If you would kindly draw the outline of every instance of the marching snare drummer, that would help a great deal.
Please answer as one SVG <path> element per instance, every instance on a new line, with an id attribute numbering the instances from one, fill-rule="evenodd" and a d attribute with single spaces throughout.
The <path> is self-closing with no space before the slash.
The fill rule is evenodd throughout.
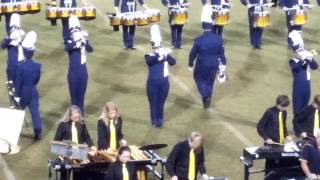
<path id="1" fill-rule="evenodd" d="M 87 59 L 86 54 L 88 51 L 89 53 L 93 52 L 93 49 L 89 42 L 86 38 L 88 36 L 87 32 L 83 31 L 80 27 L 80 23 L 78 17 L 74 16 L 70 16 L 69 21 L 69 30 L 70 38 L 65 43 L 65 49 L 68 53 L 69 58 L 68 79 L 69 91 L 71 99 L 71 105 L 77 105 L 81 109 L 82 113 L 84 109 L 84 100 L 87 86 L 88 72 L 87 74 L 86 59 Z"/>
<path id="2" fill-rule="evenodd" d="M 41 64 L 35 62 L 32 58 L 35 50 L 36 34 L 33 30 L 27 34 L 22 43 L 24 59 L 22 63 L 18 65 L 17 69 L 16 82 L 16 101 L 20 103 L 21 108 L 24 109 L 28 106 L 31 115 L 34 132 L 34 139 L 38 141 L 41 137 L 42 131 L 42 124 L 39 109 L 39 98 L 38 91 L 36 87 L 40 79 L 41 73 Z"/>
<path id="3" fill-rule="evenodd" d="M 137 9 L 137 1 L 138 1 L 141 6 L 146 9 L 148 9 L 147 5 L 144 2 L 144 0 L 118 0 L 114 0 L 114 6 L 116 13 L 116 14 L 123 13 L 131 13 L 136 11 Z M 122 25 L 123 29 L 123 40 L 124 48 L 127 49 L 135 49 L 134 44 L 134 38 L 136 27 L 135 25 L 130 26 Z M 121 6 L 119 11 L 119 9 L 120 1 L 121 1 Z"/>
<path id="4" fill-rule="evenodd" d="M 173 14 L 172 10 L 178 10 L 186 7 L 190 5 L 187 2 L 187 0 L 161 0 L 161 1 L 163 5 L 168 7 L 169 19 L 169 23 L 171 31 L 171 41 L 172 47 L 176 49 L 180 49 L 182 44 L 182 34 L 184 25 L 182 24 L 176 24 L 174 23 L 171 15 Z"/>
<path id="5" fill-rule="evenodd" d="M 264 27 L 258 27 L 255 23 L 255 13 L 261 13 L 265 11 L 265 7 L 266 7 L 268 3 L 267 0 L 241 0 L 241 3 L 247 7 L 248 9 L 248 20 L 249 24 L 250 42 L 253 49 L 261 49 L 262 40 L 263 28 Z"/>
<path id="6" fill-rule="evenodd" d="M 210 106 L 214 83 L 216 76 L 218 70 L 224 70 L 226 66 L 226 60 L 224 52 L 223 42 L 222 37 L 212 32 L 212 20 L 211 16 L 212 12 L 212 7 L 204 5 L 201 18 L 202 26 L 204 33 L 195 39 L 191 50 L 189 56 L 189 70 L 192 71 L 194 70 L 193 76 L 197 86 L 199 92 L 202 98 L 203 106 L 206 110 Z M 194 68 L 194 62 L 197 58 L 196 63 Z"/>
<path id="7" fill-rule="evenodd" d="M 123 139 L 122 128 L 122 119 L 119 112 L 118 108 L 115 103 L 111 102 L 107 102 L 103 109 L 103 111 L 98 122 L 98 149 L 109 149 L 113 151 L 114 152 L 116 152 L 121 143 L 121 145 L 125 145 L 128 143 Z"/>
<path id="8" fill-rule="evenodd" d="M 11 13 L 4 13 L 5 19 L 5 26 L 6 30 L 5 28 L 7 34 L 9 35 L 11 30 L 10 29 L 11 14 L 12 15 Z M 21 2 L 21 0 L 1 0 L 1 3 L 10 3 L 12 4 L 16 2 Z"/>
<path id="9" fill-rule="evenodd" d="M 301 163 L 301 167 L 304 172 L 306 175 L 308 180 L 316 180 L 320 179 L 320 129 L 317 129 L 317 132 L 315 136 L 315 141 L 312 142 L 304 145 L 300 154 L 300 158 L 299 159 Z"/>
<path id="10" fill-rule="evenodd" d="M 311 8 L 312 7 L 309 3 L 309 0 L 280 0 L 279 2 L 279 6 L 285 11 L 286 19 L 286 23 L 288 31 L 288 35 L 292 30 L 296 30 L 301 31 L 302 29 L 302 24 L 299 23 L 301 22 L 295 22 L 293 18 L 293 16 L 298 15 L 298 13 L 302 13 L 303 18 L 306 18 L 304 12 L 305 11 L 304 8 L 305 7 Z M 289 46 L 289 42 L 288 40 L 288 44 Z"/>
<path id="11" fill-rule="evenodd" d="M 61 19 L 62 25 L 62 30 L 63 40 L 66 41 L 70 39 L 69 24 L 69 18 L 63 18 Z M 76 1 L 77 0 L 60 0 L 60 7 L 64 8 L 68 8 L 75 7 L 77 6 Z M 57 4 L 56 3 L 55 1 L 56 0 L 52 1 L 53 5 Z"/>
<path id="12" fill-rule="evenodd" d="M 221 11 L 225 9 L 230 9 L 230 5 L 228 0 L 210 0 L 211 4 L 212 5 L 213 5 L 215 10 L 217 11 Z M 223 27 L 225 26 L 221 25 L 214 24 L 216 23 L 214 22 L 212 30 L 214 32 L 221 36 L 222 36 L 223 31 Z M 207 1 L 209 0 L 200 0 L 202 1 L 202 5 L 208 4 L 207 3 Z"/>
<path id="13" fill-rule="evenodd" d="M 306 107 L 300 112 L 296 114 L 295 115 L 293 121 L 293 125 L 296 136 L 299 137 L 305 138 L 308 137 L 312 137 L 316 136 L 316 132 L 319 128 L 319 118 L 320 100 L 320 96 L 319 94 L 315 96 L 313 101 L 310 105 Z"/>
<path id="14" fill-rule="evenodd" d="M 172 180 L 197 180 L 197 173 L 200 172 L 204 180 L 210 179 L 206 173 L 205 163 L 205 159 L 203 147 L 204 139 L 202 135 L 198 132 L 192 132 L 189 137 L 189 138 L 183 141 L 177 143 L 172 149 L 167 159 L 165 166 L 168 173 Z"/>
<path id="15" fill-rule="evenodd" d="M 161 38 L 159 26 L 155 24 L 151 26 L 151 41 L 152 47 L 154 51 L 145 55 L 145 61 L 148 66 L 149 73 L 147 82 L 146 87 L 147 85 L 147 93 L 150 109 L 151 122 L 153 127 L 158 128 L 162 126 L 164 118 L 163 114 L 165 101 L 167 97 L 169 89 L 169 81 L 168 77 L 169 73 L 169 66 L 175 65 L 176 61 L 171 55 L 171 50 L 162 47 L 161 42 Z"/>
<path id="16" fill-rule="evenodd" d="M 10 22 L 10 31 L 9 36 L 6 36 L 3 41 L 1 45 L 2 49 L 6 48 L 7 50 L 7 69 L 6 69 L 8 81 L 12 81 L 14 85 L 15 84 L 16 78 L 16 70 L 19 63 L 19 62 L 23 60 L 23 49 L 21 45 L 22 41 L 24 37 L 25 33 L 21 28 L 20 23 L 20 15 L 15 13 L 11 15 Z"/>
<path id="17" fill-rule="evenodd" d="M 311 76 L 309 70 L 315 70 L 319 67 L 318 66 L 317 62 L 313 59 L 313 54 L 310 52 L 303 49 L 298 49 L 296 52 L 296 57 L 293 58 L 289 60 L 289 63 L 293 77 L 293 89 L 292 93 L 293 109 L 294 114 L 298 113 L 304 108 L 308 105 L 310 97 L 311 91 L 311 87 L 310 80 Z"/>

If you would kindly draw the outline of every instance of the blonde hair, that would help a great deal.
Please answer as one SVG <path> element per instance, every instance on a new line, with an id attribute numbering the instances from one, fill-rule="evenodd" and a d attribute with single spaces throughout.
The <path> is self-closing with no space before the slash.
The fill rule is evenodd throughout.
<path id="1" fill-rule="evenodd" d="M 118 119 L 120 115 L 119 116 L 119 111 L 116 104 L 114 102 L 110 101 L 106 103 L 102 111 L 102 113 L 100 117 L 100 119 L 101 119 L 107 124 L 105 125 L 109 125 L 110 120 L 111 120 L 108 116 L 108 112 L 111 110 L 115 110 L 116 112 L 116 116 L 114 120 L 115 125 L 118 121 Z"/>
<path id="2" fill-rule="evenodd" d="M 204 142 L 204 139 L 201 133 L 195 131 L 191 133 L 188 139 L 188 140 L 190 147 L 195 148 L 196 148 L 195 151 L 198 152 L 201 150 Z M 198 139 L 199 137 L 199 142 L 195 142 L 195 139 Z"/>
<path id="3" fill-rule="evenodd" d="M 77 106 L 75 105 L 71 105 L 71 106 L 67 108 L 66 112 L 62 119 L 59 121 L 63 122 L 67 122 L 66 123 L 71 121 L 71 116 L 73 111 L 77 111 L 80 115 L 80 119 L 79 122 L 82 122 L 83 120 L 81 109 Z"/>

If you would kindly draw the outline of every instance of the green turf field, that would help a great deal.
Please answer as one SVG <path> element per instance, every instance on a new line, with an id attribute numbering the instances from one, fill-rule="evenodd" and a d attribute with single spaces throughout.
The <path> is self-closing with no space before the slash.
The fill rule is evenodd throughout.
<path id="1" fill-rule="evenodd" d="M 85 103 L 85 118 L 88 124 L 90 133 L 96 145 L 97 135 L 96 123 L 105 102 L 111 100 L 117 103 L 124 121 L 123 131 L 129 144 L 143 145 L 155 143 L 165 143 L 169 146 L 158 153 L 166 156 L 176 142 L 183 139 L 189 135 L 191 131 L 201 131 L 205 137 L 205 145 L 206 163 L 208 174 L 212 176 L 226 176 L 232 180 L 243 180 L 243 165 L 238 161 L 244 147 L 263 144 L 257 134 L 255 126 L 265 109 L 274 104 L 276 96 L 280 94 L 287 94 L 291 96 L 292 76 L 287 62 L 294 54 L 287 48 L 285 20 L 284 14 L 280 9 L 271 9 L 271 26 L 264 30 L 262 50 L 254 50 L 250 48 L 248 33 L 247 10 L 239 1 L 232 2 L 230 23 L 224 29 L 225 52 L 228 60 L 227 71 L 230 78 L 225 84 L 216 84 L 213 100 L 213 106 L 208 110 L 203 110 L 199 95 L 196 89 L 191 73 L 187 70 L 188 55 L 191 48 L 193 39 L 202 32 L 200 22 L 201 9 L 200 0 L 192 0 L 192 5 L 189 12 L 189 21 L 185 26 L 183 36 L 183 46 L 181 50 L 174 50 L 173 54 L 177 61 L 176 65 L 171 69 L 170 90 L 165 109 L 165 120 L 163 129 L 155 129 L 150 126 L 149 111 L 145 86 L 147 75 L 147 68 L 144 62 L 144 54 L 150 51 L 149 26 L 136 28 L 136 51 L 127 51 L 122 48 L 122 33 L 113 31 L 104 12 L 113 10 L 113 2 L 98 0 L 81 0 L 80 4 L 94 5 L 99 10 L 95 21 L 81 21 L 82 27 L 88 31 L 90 39 L 95 51 L 88 56 L 87 62 L 89 77 Z M 49 142 L 53 139 L 59 119 L 63 116 L 70 102 L 67 83 L 68 58 L 63 46 L 60 23 L 53 28 L 45 18 L 44 10 L 39 14 L 22 16 L 22 26 L 25 31 L 35 30 L 38 34 L 37 50 L 34 58 L 43 64 L 42 75 L 38 88 L 40 96 L 40 109 L 44 126 L 43 137 L 41 141 L 35 142 L 32 138 L 33 134 L 29 113 L 20 138 L 21 153 L 3 157 L 17 180 L 42 180 L 47 179 L 47 160 L 52 156 L 49 151 Z M 307 49 L 319 49 L 320 25 L 320 8 L 317 6 L 309 12 L 308 23 L 304 26 L 303 33 Z M 164 46 L 170 46 L 170 31 L 167 21 L 166 9 L 161 5 L 160 0 L 144 0 L 150 8 L 160 9 L 162 14 L 160 24 Z M 0 50 L 0 107 L 9 107 L 5 83 L 6 79 L 6 51 Z M 319 91 L 320 81 L 319 72 L 312 72 L 312 96 Z M 287 123 L 291 130 L 292 111 L 290 106 Z M 7 180 L 2 170 L 3 164 L 0 164 L 0 180 Z M 4 37 L 4 23 L 2 19 L 0 37 Z M 260 175 L 254 175 L 251 179 L 261 179 Z"/>

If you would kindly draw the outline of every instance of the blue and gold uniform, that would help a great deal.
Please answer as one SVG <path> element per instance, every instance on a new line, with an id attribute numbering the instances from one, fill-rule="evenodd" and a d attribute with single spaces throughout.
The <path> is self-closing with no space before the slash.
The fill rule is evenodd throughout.
<path id="1" fill-rule="evenodd" d="M 267 0 L 241 0 L 241 3 L 246 6 L 254 5 L 248 8 L 248 19 L 249 25 L 250 41 L 252 48 L 256 49 L 260 49 L 261 48 L 262 40 L 263 28 L 259 27 L 256 27 L 254 23 L 254 12 L 262 12 L 264 7 L 262 6 L 265 4 L 267 4 Z"/>
<path id="2" fill-rule="evenodd" d="M 134 38 L 136 27 L 135 25 L 129 26 L 123 25 L 123 40 L 124 48 L 129 49 L 134 49 Z M 137 1 L 138 1 L 140 5 L 145 7 L 144 5 L 144 1 L 142 0 L 121 0 L 121 13 L 135 12 L 137 8 Z M 117 10 L 120 4 L 120 0 L 114 0 L 114 5 Z"/>
<path id="3" fill-rule="evenodd" d="M 180 49 L 182 44 L 182 34 L 184 25 L 182 25 L 172 24 L 171 18 L 169 18 L 169 22 L 171 33 L 171 43 L 173 47 L 173 48 L 177 48 Z M 162 4 L 166 6 L 178 6 L 182 7 L 182 3 L 183 4 L 187 3 L 187 0 L 161 0 Z M 170 15 L 170 10 L 168 11 L 169 15 Z"/>
<path id="4" fill-rule="evenodd" d="M 32 58 L 34 51 L 33 47 L 28 46 L 28 43 L 24 43 L 28 41 L 28 36 L 36 36 L 33 31 L 28 33 L 23 43 L 22 44 L 23 48 L 23 53 L 26 59 L 22 63 L 18 65 L 16 79 L 16 95 L 20 100 L 20 104 L 22 109 L 24 109 L 28 106 L 31 115 L 34 131 L 34 139 L 40 139 L 42 131 L 42 124 L 40 116 L 39 107 L 39 97 L 38 92 L 36 86 L 40 80 L 41 72 L 41 64 L 35 62 Z M 28 35 L 31 33 L 33 35 Z"/>
<path id="5" fill-rule="evenodd" d="M 303 5 L 309 4 L 309 0 L 280 0 L 279 2 L 279 6 L 284 10 L 285 10 L 286 19 L 286 23 L 288 31 L 288 35 L 292 30 L 296 30 L 301 31 L 302 29 L 302 25 L 295 25 L 292 20 L 293 20 L 292 17 L 294 14 L 295 13 L 299 10 L 300 11 L 304 9 Z M 292 9 L 295 8 L 295 10 Z M 288 43 L 289 45 L 289 40 Z M 290 10 L 291 9 L 293 10 Z"/>
<path id="6" fill-rule="evenodd" d="M 221 37 L 215 33 L 211 32 L 212 25 L 210 24 L 203 23 L 204 33 L 200 36 L 195 39 L 194 43 L 189 55 L 189 68 L 191 69 L 193 68 L 195 59 L 197 59 L 196 64 L 194 70 L 194 74 L 193 76 L 197 86 L 198 90 L 202 97 L 204 108 L 208 108 L 210 106 L 212 93 L 213 93 L 213 87 L 216 76 L 217 70 L 218 72 L 219 65 L 226 65 L 226 59 L 224 53 L 223 41 Z"/>
<path id="7" fill-rule="evenodd" d="M 227 0 L 210 0 L 211 4 L 211 5 L 220 6 L 221 6 L 221 9 L 228 9 L 230 8 L 229 1 Z M 222 25 L 218 25 L 214 24 L 212 28 L 212 30 L 213 32 L 218 34 L 218 35 L 222 36 L 224 26 Z M 200 0 L 202 1 L 202 5 L 208 4 L 207 3 L 207 1 L 209 0 Z"/>
<path id="8" fill-rule="evenodd" d="M 308 105 L 310 97 L 311 91 L 310 78 L 310 74 L 308 71 L 309 68 L 313 70 L 317 69 L 319 67 L 318 66 L 317 62 L 313 59 L 311 55 L 305 55 L 303 54 L 308 53 L 304 50 L 303 49 L 296 57 L 289 60 L 289 65 L 290 65 L 293 77 L 293 89 L 292 96 L 293 106 L 293 110 L 294 114 L 298 113 L 304 108 Z"/>

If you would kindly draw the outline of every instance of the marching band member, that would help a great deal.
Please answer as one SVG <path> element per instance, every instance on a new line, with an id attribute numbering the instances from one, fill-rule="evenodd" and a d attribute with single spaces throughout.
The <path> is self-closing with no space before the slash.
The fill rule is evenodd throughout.
<path id="1" fill-rule="evenodd" d="M 61 120 L 58 126 L 54 139 L 56 141 L 71 141 L 76 144 L 87 144 L 92 152 L 96 152 L 98 150 L 97 149 L 94 145 L 92 140 L 88 132 L 87 127 L 83 119 L 81 110 L 78 106 L 74 105 L 71 105 L 67 110 L 64 116 Z M 61 178 L 59 178 L 63 180 L 67 180 L 69 179 L 68 174 L 67 172 L 63 171 L 61 173 Z M 76 173 L 74 170 L 73 175 L 73 179 L 76 180 L 81 179 L 81 173 Z"/>
<path id="2" fill-rule="evenodd" d="M 122 128 L 122 119 L 120 116 L 119 111 L 115 103 L 111 102 L 107 102 L 104 108 L 99 120 L 98 121 L 98 149 L 109 149 L 113 151 L 114 152 L 116 152 L 121 143 L 122 145 L 126 145 L 128 143 L 123 139 Z"/>
<path id="3" fill-rule="evenodd" d="M 284 140 L 292 141 L 292 137 L 288 135 L 287 127 L 286 124 L 287 112 L 286 110 L 290 103 L 289 97 L 286 95 L 279 95 L 276 100 L 276 105 L 267 109 L 260 120 L 259 121 L 257 125 L 257 130 L 259 135 L 264 139 L 265 145 L 272 144 L 284 144 Z M 265 167 L 266 171 L 265 172 L 266 176 L 265 178 L 266 180 L 270 180 L 279 179 L 278 174 L 272 174 L 270 169 L 275 168 L 281 164 L 279 163 L 273 159 L 267 159 L 266 162 Z"/>
<path id="4" fill-rule="evenodd" d="M 228 0 L 209 0 L 211 1 L 211 5 L 219 7 L 220 8 L 216 8 L 217 10 L 228 9 L 230 8 L 230 5 Z M 218 34 L 218 35 L 222 36 L 223 31 L 223 27 L 225 26 L 221 25 L 214 24 L 212 30 L 213 32 Z M 207 4 L 207 0 L 200 0 L 202 1 L 202 5 L 203 5 Z"/>
<path id="5" fill-rule="evenodd" d="M 320 179 L 320 129 L 317 129 L 316 138 L 315 137 L 315 142 L 309 143 L 304 145 L 301 152 L 300 157 L 299 159 L 301 163 L 301 167 L 303 171 L 306 175 L 308 179 L 309 180 L 316 180 Z"/>
<path id="6" fill-rule="evenodd" d="M 301 136 L 303 138 L 316 136 L 316 130 L 320 129 L 319 128 L 319 119 L 320 99 L 320 94 L 319 94 L 314 97 L 313 103 L 305 108 L 300 112 L 296 114 L 295 115 L 293 121 L 293 125 L 296 136 L 299 137 Z"/>
<path id="7" fill-rule="evenodd" d="M 69 18 L 63 18 L 61 19 L 62 25 L 62 32 L 63 40 L 66 41 L 70 39 L 69 24 Z M 60 0 L 60 7 L 65 8 L 77 7 L 76 0 Z M 55 0 L 52 1 L 52 2 L 55 7 L 56 3 Z"/>
<path id="8" fill-rule="evenodd" d="M 10 26 L 12 25 L 10 25 L 11 21 L 11 18 L 12 14 L 10 13 L 6 13 L 4 14 L 5 18 L 5 26 L 7 35 L 9 35 L 11 30 Z M 10 3 L 21 2 L 21 0 L 1 0 L 1 3 Z"/>
<path id="9" fill-rule="evenodd" d="M 173 48 L 177 49 L 181 49 L 182 42 L 182 38 L 183 26 L 185 25 L 180 25 L 174 24 L 173 25 L 172 20 L 170 16 L 169 18 L 169 23 L 171 31 L 171 39 L 172 39 L 171 43 Z M 170 15 L 170 10 L 171 6 L 177 8 L 181 8 L 186 7 L 188 6 L 187 1 L 188 0 L 161 0 L 161 1 L 163 5 L 168 7 L 169 9 L 168 14 L 169 12 L 169 17 Z"/>
<path id="10" fill-rule="evenodd" d="M 131 151 L 129 147 L 127 146 L 121 146 L 118 152 L 117 159 L 117 160 L 110 165 L 108 169 L 107 173 L 105 177 L 105 180 L 138 180 L 137 175 L 134 164 L 129 162 L 131 157 Z"/>
<path id="11" fill-rule="evenodd" d="M 171 50 L 163 48 L 161 44 L 161 38 L 159 26 L 156 24 L 151 26 L 151 42 L 154 52 L 149 53 L 145 55 L 145 61 L 148 66 L 149 73 L 146 85 L 147 90 L 147 94 L 150 108 L 151 122 L 153 127 L 158 128 L 162 126 L 163 122 L 163 112 L 165 101 L 167 97 L 169 89 L 169 82 L 168 78 L 169 72 L 168 65 L 172 66 L 176 63 L 175 59 L 171 55 Z"/>
<path id="12" fill-rule="evenodd" d="M 208 175 L 206 174 L 205 161 L 203 146 L 204 139 L 202 135 L 198 132 L 192 132 L 188 139 L 177 143 L 173 148 L 170 153 L 165 164 L 167 172 L 171 178 L 171 180 L 196 180 L 198 171 L 202 174 L 202 178 L 205 180 L 209 179 Z"/>
<path id="13" fill-rule="evenodd" d="M 135 49 L 134 46 L 134 38 L 136 27 L 135 25 L 129 26 L 123 25 L 123 40 L 124 48 L 127 49 Z M 136 0 L 121 0 L 121 8 L 119 11 L 120 0 L 114 0 L 114 9 L 115 7 L 116 14 L 123 13 L 135 12 L 137 8 L 136 5 Z M 144 2 L 144 0 L 137 0 L 139 3 L 143 8 L 148 9 L 147 5 Z"/>
<path id="14" fill-rule="evenodd" d="M 35 49 L 35 44 L 37 36 L 35 32 L 31 31 L 32 32 L 28 32 L 25 38 L 22 43 L 24 57 L 24 61 L 18 65 L 17 69 L 16 82 L 16 101 L 20 103 L 21 108 L 24 109 L 28 106 L 31 116 L 33 125 L 34 133 L 34 139 L 38 141 L 41 137 L 42 129 L 42 124 L 40 116 L 39 107 L 39 97 L 38 92 L 36 86 L 40 80 L 41 72 L 41 64 L 37 63 L 32 59 Z"/>
<path id="15" fill-rule="evenodd" d="M 25 32 L 21 29 L 20 22 L 20 15 L 15 13 L 11 15 L 9 32 L 10 30 L 9 36 L 5 37 L 3 41 L 1 46 L 3 49 L 7 48 L 7 57 L 8 55 L 7 62 L 7 68 L 6 73 L 7 71 L 7 77 L 8 81 L 12 81 L 14 85 L 15 84 L 16 78 L 16 70 L 19 63 L 19 62 L 23 60 L 23 49 L 21 45 Z"/>
<path id="16" fill-rule="evenodd" d="M 211 103 L 211 98 L 213 90 L 213 86 L 218 69 L 225 69 L 226 59 L 224 54 L 224 50 L 222 37 L 216 34 L 211 31 L 212 27 L 212 18 L 211 20 L 212 8 L 209 6 L 204 6 L 203 8 L 201 20 L 202 22 L 202 28 L 204 29 L 204 33 L 200 36 L 195 39 L 194 43 L 189 55 L 189 70 L 193 71 L 194 64 L 194 60 L 197 58 L 193 76 L 196 83 L 199 91 L 202 97 L 203 105 L 205 109 L 209 107 Z"/>
<path id="17" fill-rule="evenodd" d="M 256 27 L 254 23 L 254 12 L 262 12 L 267 3 L 268 3 L 267 0 L 241 0 L 241 3 L 246 6 L 247 6 L 248 10 L 248 20 L 249 24 L 250 42 L 253 49 L 261 49 L 262 40 L 263 28 L 259 27 Z"/>
<path id="18" fill-rule="evenodd" d="M 68 81 L 71 100 L 71 105 L 77 105 L 83 113 L 84 105 L 84 99 L 87 86 L 87 82 L 88 76 L 86 64 L 86 52 L 93 52 L 93 49 L 86 37 L 88 34 L 80 28 L 80 23 L 77 16 L 70 16 L 69 21 L 69 28 L 70 38 L 65 43 L 65 50 L 68 52 L 69 58 Z"/>
<path id="19" fill-rule="evenodd" d="M 309 5 L 309 0 L 280 0 L 279 3 L 279 7 L 280 5 L 281 9 L 285 11 L 286 17 L 286 23 L 288 31 L 288 35 L 292 30 L 296 30 L 301 31 L 302 29 L 302 25 L 295 25 L 292 18 L 295 12 L 296 14 L 298 10 L 299 11 L 304 11 L 304 7 L 305 5 Z M 312 6 L 308 6 L 309 8 Z M 289 46 L 289 41 L 288 44 Z"/>
<path id="20" fill-rule="evenodd" d="M 302 109 L 308 105 L 310 97 L 311 91 L 310 78 L 311 76 L 309 70 L 310 69 L 314 70 L 318 68 L 318 64 L 317 63 L 313 58 L 313 54 L 303 49 L 299 49 L 296 53 L 296 57 L 289 60 L 289 65 L 290 65 L 293 77 L 293 93 L 292 91 L 293 110 L 294 114 L 295 114 L 299 113 Z"/>

